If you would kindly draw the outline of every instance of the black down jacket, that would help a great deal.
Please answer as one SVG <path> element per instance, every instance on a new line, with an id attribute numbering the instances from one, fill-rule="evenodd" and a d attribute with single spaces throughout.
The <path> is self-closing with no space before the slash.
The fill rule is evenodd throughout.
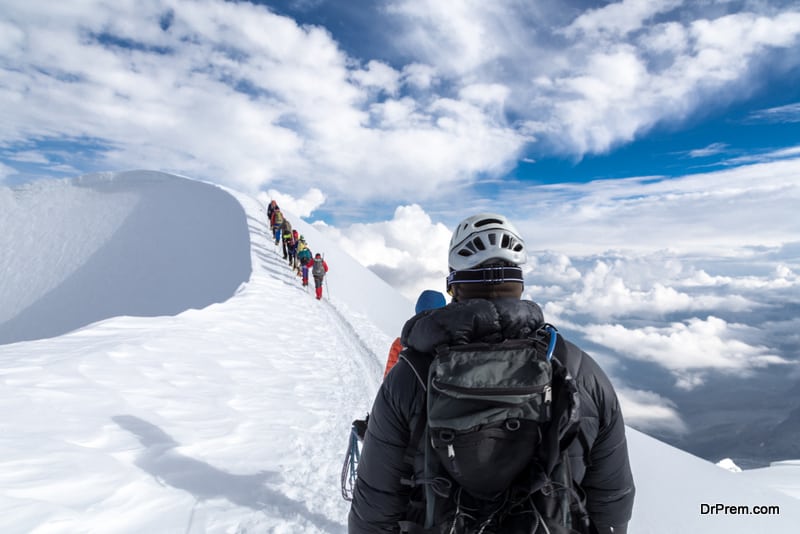
<path id="1" fill-rule="evenodd" d="M 424 403 L 424 391 L 409 363 L 402 358 L 385 379 L 375 399 L 363 445 L 349 520 L 349 534 L 358 534 L 399 532 L 398 521 L 410 518 L 419 521 L 425 512 L 411 505 L 421 491 L 400 483 L 401 479 L 424 474 L 421 446 L 417 451 L 413 468 L 404 458 Z M 574 441 L 569 451 L 573 476 L 585 492 L 590 516 L 599 529 L 625 524 L 630 520 L 634 497 L 634 485 L 629 463 L 623 419 L 613 387 L 595 361 L 573 344 L 566 342 L 565 364 L 575 378 L 579 389 L 581 429 L 586 439 Z M 404 327 L 401 338 L 404 347 L 428 354 L 439 344 L 455 345 L 478 341 L 493 342 L 529 336 L 543 324 L 542 310 L 534 302 L 515 299 L 486 300 L 474 299 L 452 303 L 444 308 L 423 312 L 411 318 Z"/>

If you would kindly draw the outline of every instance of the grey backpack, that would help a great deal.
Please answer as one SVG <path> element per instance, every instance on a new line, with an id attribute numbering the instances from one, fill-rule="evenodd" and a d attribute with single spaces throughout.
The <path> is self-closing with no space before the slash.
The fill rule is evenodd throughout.
<path id="1" fill-rule="evenodd" d="M 427 395 L 427 420 L 430 443 L 442 465 L 458 484 L 477 497 L 491 498 L 507 488 L 531 461 L 540 439 L 540 424 L 550 421 L 552 397 L 552 366 L 534 340 L 511 340 L 497 344 L 480 343 L 440 348 L 429 369 Z"/>
<path id="2" fill-rule="evenodd" d="M 425 389 L 426 415 L 412 433 L 410 449 L 423 441 L 426 452 L 424 480 L 412 483 L 425 485 L 426 529 L 401 521 L 402 532 L 441 532 L 434 524 L 441 520 L 443 510 L 434 510 L 435 505 L 448 508 L 446 532 L 517 532 L 509 526 L 513 521 L 528 524 L 524 532 L 539 532 L 538 527 L 531 530 L 527 518 L 538 517 L 550 532 L 592 532 L 583 504 L 577 501 L 565 455 L 566 449 L 578 433 L 578 393 L 573 379 L 555 355 L 558 338 L 556 329 L 546 324 L 533 338 L 437 347 L 434 359 L 408 349 L 401 355 L 414 369 Z M 486 503 L 483 516 L 475 512 L 465 514 L 463 491 L 471 503 Z"/>
<path id="3" fill-rule="evenodd" d="M 320 278 L 325 275 L 324 260 L 321 258 L 315 258 L 314 263 L 312 269 L 312 275 L 315 277 Z"/>

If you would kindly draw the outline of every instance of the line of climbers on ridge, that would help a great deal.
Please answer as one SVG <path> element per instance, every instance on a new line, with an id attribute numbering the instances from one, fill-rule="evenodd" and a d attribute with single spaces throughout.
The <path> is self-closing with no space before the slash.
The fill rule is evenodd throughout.
<path id="1" fill-rule="evenodd" d="M 312 254 L 310 249 L 304 237 L 297 232 L 283 213 L 274 198 L 268 205 L 267 212 L 273 239 L 276 246 L 281 244 L 282 248 L 283 258 L 288 261 L 289 266 L 297 275 L 302 277 L 302 286 L 307 288 L 309 273 L 313 276 L 315 286 L 315 293 L 318 301 L 322 298 L 324 278 L 328 270 L 328 265 L 320 253 Z"/>

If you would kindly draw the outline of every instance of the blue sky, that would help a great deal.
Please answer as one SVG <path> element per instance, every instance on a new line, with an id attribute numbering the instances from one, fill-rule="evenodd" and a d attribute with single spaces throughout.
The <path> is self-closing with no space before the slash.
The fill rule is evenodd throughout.
<path id="1" fill-rule="evenodd" d="M 653 429 L 678 432 L 697 424 L 687 414 L 699 413 L 704 383 L 735 390 L 738 380 L 759 379 L 777 394 L 776 409 L 788 414 L 785 391 L 799 376 L 796 307 L 800 292 L 800 7 L 796 1 L 732 0 L 662 0 L 493 2 L 436 0 L 233 2 L 217 0 L 100 0 L 39 6 L 27 0 L 4 0 L 0 25 L 0 184 L 15 187 L 37 179 L 72 177 L 94 171 L 159 170 L 214 182 L 278 203 L 317 226 L 413 301 L 422 288 L 443 288 L 450 227 L 476 210 L 502 212 L 517 224 L 531 251 L 526 273 L 526 296 L 542 304 L 548 317 L 590 349 L 622 385 L 633 418 Z"/>
<path id="2" fill-rule="evenodd" d="M 44 176 L 63 176 L 152 165 L 198 178 L 227 182 L 250 191 L 276 190 L 297 198 L 316 186 L 327 200 L 316 207 L 315 216 L 335 225 L 390 217 L 397 204 L 426 203 L 446 191 L 468 202 L 511 184 L 563 183 L 649 175 L 676 176 L 729 167 L 797 144 L 800 117 L 800 59 L 796 2 L 686 2 L 678 0 L 599 2 L 486 3 L 465 1 L 445 4 L 424 0 L 333 2 L 314 0 L 240 2 L 156 0 L 143 4 L 99 1 L 45 12 L 22 1 L 9 1 L 0 21 L 9 39 L 0 49 L 5 126 L 0 129 L 0 174 L 9 185 Z M 764 110 L 785 109 L 780 121 Z"/>
<path id="3" fill-rule="evenodd" d="M 722 101 L 709 100 L 685 116 L 664 116 L 655 125 L 631 139 L 597 153 L 565 153 L 545 144 L 530 143 L 521 153 L 516 167 L 506 174 L 511 178 L 546 183 L 590 180 L 654 174 L 675 176 L 729 166 L 732 159 L 748 155 L 756 157 L 783 147 L 795 146 L 800 136 L 800 70 L 795 60 L 776 68 L 769 64 L 781 64 L 786 58 L 776 57 L 759 66 L 757 76 L 738 91 L 727 94 Z M 378 59 L 401 69 L 404 63 L 415 61 L 414 54 L 386 39 L 381 30 L 387 23 L 391 27 L 399 23 L 386 15 L 386 4 L 371 2 L 349 2 L 344 5 L 321 1 L 290 1 L 281 2 L 260 2 L 304 24 L 320 24 L 330 30 L 342 47 L 356 57 Z M 659 23 L 688 16 L 694 10 L 694 17 L 734 15 L 749 8 L 746 2 L 718 2 L 713 5 L 698 3 L 694 6 L 673 2 L 677 9 L 659 18 Z M 554 20 L 569 24 L 569 13 L 576 15 L 614 2 L 537 2 Z M 784 107 L 785 113 L 780 117 L 770 117 L 762 111 Z M 772 2 L 773 9 L 780 9 L 781 2 Z M 792 53 L 797 56 L 797 44 L 795 40 Z M 785 51 L 775 52 L 781 57 Z"/>

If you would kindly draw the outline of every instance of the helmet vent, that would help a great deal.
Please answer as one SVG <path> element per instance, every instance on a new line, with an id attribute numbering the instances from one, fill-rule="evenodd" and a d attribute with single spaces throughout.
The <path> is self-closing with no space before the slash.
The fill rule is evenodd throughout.
<path id="1" fill-rule="evenodd" d="M 473 224 L 475 228 L 479 228 L 485 226 L 489 224 L 503 224 L 504 221 L 503 221 L 499 219 L 491 218 L 487 218 L 489 219 L 483 219 Z"/>
<path id="2" fill-rule="evenodd" d="M 448 267 L 454 271 L 474 268 L 487 262 L 492 262 L 519 266 L 527 261 L 526 244 L 518 235 L 517 231 L 511 223 L 502 215 L 490 213 L 479 213 L 460 222 L 451 238 L 448 260 Z"/>

